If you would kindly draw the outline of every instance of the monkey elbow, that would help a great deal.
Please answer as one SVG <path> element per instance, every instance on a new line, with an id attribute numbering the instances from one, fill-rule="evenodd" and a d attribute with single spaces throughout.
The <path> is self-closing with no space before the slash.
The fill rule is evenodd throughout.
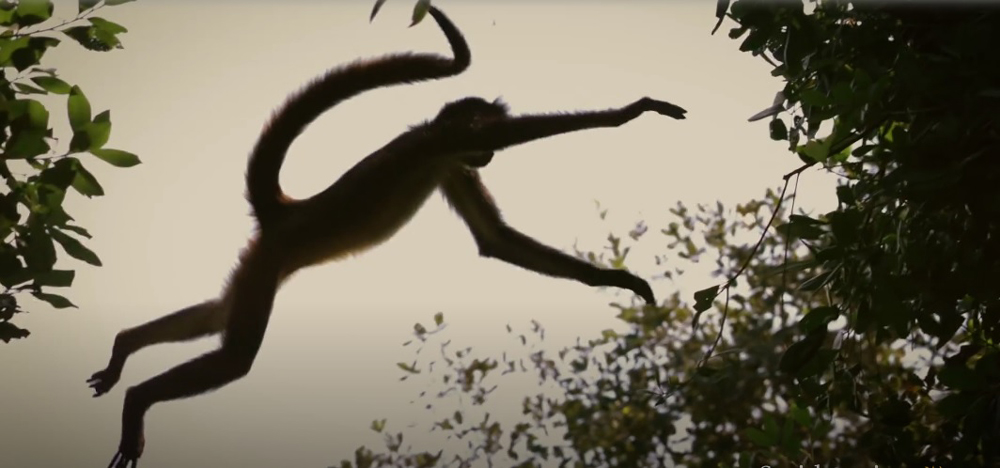
<path id="1" fill-rule="evenodd" d="M 497 258 L 500 254 L 499 244 L 494 240 L 484 236 L 476 236 L 475 238 L 477 245 L 479 255 L 484 258 Z"/>

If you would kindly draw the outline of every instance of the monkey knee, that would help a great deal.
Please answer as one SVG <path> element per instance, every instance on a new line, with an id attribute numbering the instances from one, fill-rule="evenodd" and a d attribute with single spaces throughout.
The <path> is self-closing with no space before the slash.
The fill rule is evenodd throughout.
<path id="1" fill-rule="evenodd" d="M 486 258 L 494 258 L 497 256 L 495 250 L 489 245 L 479 245 L 478 253 L 481 257 Z"/>
<path id="2" fill-rule="evenodd" d="M 229 346 L 224 346 L 220 351 L 226 363 L 226 369 L 236 378 L 240 378 L 249 374 L 255 360 L 256 354 L 256 350 L 241 349 L 237 347 Z"/>

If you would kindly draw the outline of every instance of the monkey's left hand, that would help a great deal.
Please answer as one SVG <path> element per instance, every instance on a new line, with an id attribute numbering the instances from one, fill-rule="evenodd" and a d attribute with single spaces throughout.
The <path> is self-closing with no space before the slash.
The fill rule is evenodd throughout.
<path id="1" fill-rule="evenodd" d="M 643 299 L 648 305 L 656 305 L 656 300 L 653 291 L 646 281 L 625 270 L 615 269 L 607 269 L 603 271 L 601 285 L 610 285 L 630 290 Z"/>
<path id="2" fill-rule="evenodd" d="M 145 413 L 148 408 L 144 403 L 138 400 L 130 389 L 126 394 L 123 407 L 122 422 L 122 432 L 118 451 L 112 459 L 107 468 L 137 468 L 138 460 L 144 450 L 144 435 L 143 424 Z"/>

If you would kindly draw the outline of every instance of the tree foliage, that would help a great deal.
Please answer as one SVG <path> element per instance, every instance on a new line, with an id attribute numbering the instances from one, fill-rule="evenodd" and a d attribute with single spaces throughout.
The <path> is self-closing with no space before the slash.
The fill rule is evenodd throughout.
<path id="1" fill-rule="evenodd" d="M 45 53 L 62 42 L 61 37 L 68 37 L 90 51 L 108 51 L 122 47 L 118 35 L 128 31 L 122 26 L 94 14 L 103 7 L 121 4 L 132 0 L 80 0 L 76 17 L 53 25 L 54 4 L 47 1 L 0 2 L 0 82 L 0 174 L 7 187 L 0 195 L 0 306 L 0 341 L 28 336 L 28 331 L 10 322 L 15 314 L 23 311 L 18 304 L 17 295 L 26 292 L 56 308 L 76 307 L 67 297 L 50 292 L 47 288 L 72 286 L 76 271 L 56 268 L 57 253 L 56 244 L 69 256 L 91 265 L 101 266 L 98 256 L 81 242 L 80 238 L 90 238 L 88 231 L 73 222 L 74 218 L 63 209 L 63 202 L 70 187 L 87 198 L 105 194 L 96 178 L 83 164 L 91 156 L 118 167 L 131 167 L 141 162 L 133 153 L 106 147 L 111 131 L 110 111 L 104 111 L 92 116 L 91 105 L 82 90 L 59 77 L 55 69 L 41 67 Z M 64 104 L 72 135 L 64 149 L 57 149 L 58 142 L 51 127 L 49 109 Z M 81 159 L 82 152 L 90 155 Z"/>
<path id="2" fill-rule="evenodd" d="M 835 312 L 846 319 L 845 331 L 862 338 L 863 350 L 904 345 L 931 350 L 921 376 L 911 372 L 904 381 L 864 388 L 854 410 L 873 423 L 856 442 L 873 461 L 888 465 L 953 464 L 969 466 L 993 462 L 1000 428 L 997 388 L 1000 378 L 997 344 L 1000 334 L 1000 191 L 995 190 L 1000 178 L 1000 100 L 1000 52 L 988 45 L 1000 40 L 1000 11 L 993 7 L 902 2 L 872 3 L 818 2 L 807 13 L 801 5 L 767 6 L 745 0 L 733 3 L 731 13 L 740 25 L 729 36 L 742 39 L 741 49 L 769 59 L 775 66 L 773 74 L 787 80 L 782 93 L 788 110 L 770 121 L 771 137 L 783 140 L 809 165 L 820 165 L 840 173 L 845 183 L 836 189 L 840 207 L 820 219 L 794 218 L 788 227 L 810 232 L 800 239 L 809 246 L 819 271 L 809 282 L 834 298 Z M 847 371 L 863 358 L 838 351 L 830 367 Z M 851 380 L 826 384 L 825 393 L 850 391 L 858 376 Z M 817 138 L 823 126 L 828 133 Z"/>
<path id="3" fill-rule="evenodd" d="M 728 34 L 746 51 L 767 61 L 785 84 L 772 105 L 750 120 L 770 119 L 766 132 L 805 164 L 785 177 L 785 189 L 727 211 L 723 206 L 673 209 L 677 220 L 658 233 L 670 240 L 668 257 L 694 263 L 712 256 L 723 283 L 699 292 L 691 305 L 675 295 L 656 307 L 617 306 L 627 333 L 610 332 L 552 354 L 531 347 L 543 337 L 541 325 L 521 337 L 523 359 L 477 354 L 473 348 L 454 349 L 440 335 L 419 325 L 416 336 L 424 347 L 440 339 L 441 357 L 400 365 L 405 373 L 435 380 L 441 392 L 420 396 L 445 417 L 426 429 L 465 444 L 447 449 L 409 446 L 380 419 L 371 426 L 387 438 L 384 451 L 361 448 L 340 466 L 470 466 L 488 460 L 503 466 L 875 466 L 983 466 L 996 461 L 1000 431 L 1000 365 L 997 344 L 1000 334 L 1000 189 L 1000 111 L 1000 11 L 983 5 L 925 5 L 921 2 L 773 2 L 721 0 L 716 15 L 737 22 Z M 819 168 L 841 175 L 836 209 L 820 216 L 796 211 L 786 188 L 803 171 Z M 505 379 L 518 374 L 538 379 L 539 391 L 524 396 L 521 415 L 490 418 L 490 398 Z M 626 241 L 612 235 L 610 264 L 623 262 L 624 244 L 644 237 L 640 228 Z M 759 242 L 743 242 L 747 233 L 762 233 Z"/>

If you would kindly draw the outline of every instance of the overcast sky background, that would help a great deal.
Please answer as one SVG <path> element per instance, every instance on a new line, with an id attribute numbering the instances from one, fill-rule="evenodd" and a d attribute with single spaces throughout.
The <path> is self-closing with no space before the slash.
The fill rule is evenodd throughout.
<path id="1" fill-rule="evenodd" d="M 216 346 L 216 339 L 151 348 L 132 357 L 116 389 L 96 400 L 83 381 L 106 364 L 115 333 L 216 295 L 252 229 L 244 194 L 245 159 L 262 125 L 287 94 L 327 68 L 362 57 L 407 50 L 447 53 L 447 43 L 431 19 L 407 29 L 413 1 L 389 1 L 373 24 L 368 22 L 372 1 L 207 2 L 143 0 L 98 13 L 129 28 L 122 51 L 89 53 L 69 39 L 46 55 L 43 65 L 58 68 L 61 78 L 81 86 L 96 113 L 109 108 L 114 126 L 108 146 L 138 153 L 144 164 L 130 169 L 117 169 L 85 155 L 84 162 L 104 186 L 107 196 L 89 201 L 75 194 L 66 201 L 71 214 L 95 236 L 87 245 L 99 254 L 105 266 L 96 269 L 68 259 L 59 265 L 78 269 L 75 286 L 65 292 L 80 309 L 55 310 L 28 300 L 16 323 L 32 330 L 31 338 L 0 346 L 0 458 L 11 467 L 105 466 L 117 447 L 123 390 Z M 470 2 L 436 1 L 465 34 L 473 52 L 473 66 L 459 78 L 367 93 L 319 118 L 294 145 L 280 178 L 285 190 L 302 198 L 325 188 L 354 163 L 411 125 L 433 116 L 444 102 L 464 96 L 503 97 L 515 113 L 609 108 L 650 95 L 688 108 L 686 122 L 648 114 L 620 128 L 582 132 L 525 145 L 498 154 L 482 174 L 511 225 L 559 249 L 601 249 L 610 230 L 623 234 L 635 221 L 646 220 L 654 232 L 671 220 L 667 212 L 678 201 L 736 204 L 760 196 L 800 163 L 779 143 L 768 141 L 766 122 L 748 123 L 746 118 L 768 106 L 781 84 L 762 61 L 740 51 L 724 27 L 712 37 L 714 2 Z M 546 326 L 546 345 L 554 350 L 609 328 L 624 329 L 608 302 L 632 300 L 624 291 L 591 289 L 578 283 L 541 277 L 497 261 L 479 258 L 472 238 L 439 196 L 434 196 L 409 225 L 383 246 L 354 259 L 299 272 L 280 292 L 263 347 L 249 376 L 209 395 L 156 405 L 148 415 L 142 468 L 220 466 L 329 466 L 351 456 L 358 445 L 381 446 L 379 437 L 366 429 L 372 420 L 387 417 L 396 429 L 412 419 L 427 425 L 432 419 L 408 403 L 423 387 L 399 384 L 396 362 L 413 360 L 412 349 L 401 347 L 418 321 L 430 324 L 435 313 L 443 311 L 455 347 L 473 345 L 479 350 L 517 349 L 503 326 L 526 330 L 532 318 Z M 832 179 L 812 170 L 800 182 L 798 206 L 823 210 L 833 207 Z M 645 279 L 660 273 L 651 256 L 665 252 L 665 238 L 650 234 L 632 254 L 630 266 Z M 652 285 L 660 298 L 680 288 L 686 296 L 716 281 L 696 270 L 675 281 L 658 280 Z M 49 108 L 62 150 L 69 141 L 63 97 Z M 56 17 L 72 17 L 76 3 L 56 2 Z M 598 220 L 595 199 L 612 212 L 607 221 Z M 419 432 L 405 440 L 420 444 Z"/>

